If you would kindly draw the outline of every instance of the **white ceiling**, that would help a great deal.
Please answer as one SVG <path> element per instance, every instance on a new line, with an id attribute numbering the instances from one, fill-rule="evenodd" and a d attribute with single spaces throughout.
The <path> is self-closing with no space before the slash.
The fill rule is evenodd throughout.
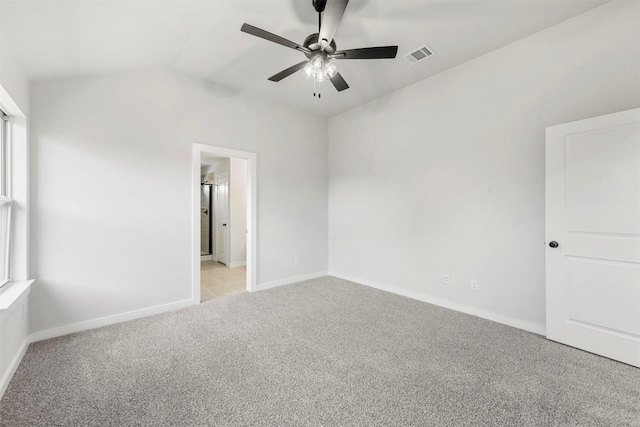
<path id="1" fill-rule="evenodd" d="M 343 60 L 338 63 L 339 70 L 351 88 L 338 94 L 329 82 L 322 84 L 322 99 L 313 98 L 313 83 L 298 72 L 278 83 L 268 82 L 267 77 L 305 59 L 301 53 L 241 32 L 239 27 L 246 22 L 301 44 L 306 36 L 317 31 L 317 15 L 310 0 L 215 0 L 201 1 L 179 0 L 148 1 L 50 0 L 0 0 L 0 28 L 30 80 L 65 76 L 88 75 L 136 69 L 167 67 L 241 90 L 259 94 L 295 107 L 326 116 L 334 115 L 414 83 L 515 41 L 603 4 L 609 0 L 437 0 L 351 0 L 336 37 L 338 48 L 346 49 L 382 45 L 399 45 L 398 58 L 391 60 Z M 408 64 L 401 56 L 427 43 L 437 54 L 415 65 Z"/>

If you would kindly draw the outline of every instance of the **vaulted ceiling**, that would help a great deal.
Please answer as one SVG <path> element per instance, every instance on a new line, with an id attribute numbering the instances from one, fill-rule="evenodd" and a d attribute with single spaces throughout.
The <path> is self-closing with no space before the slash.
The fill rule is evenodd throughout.
<path id="1" fill-rule="evenodd" d="M 241 32 L 239 27 L 246 22 L 301 44 L 307 35 L 317 32 L 318 18 L 310 0 L 213 0 L 201 1 L 179 0 L 148 1 L 52 0 L 0 0 L 0 32 L 10 43 L 29 80 L 69 76 L 90 75 L 148 68 L 170 68 L 240 90 L 257 94 L 324 116 L 331 116 L 407 86 L 506 45 L 598 6 L 609 0 L 470 0 L 466 1 L 454 0 L 351 0 L 335 38 L 339 49 L 386 45 L 399 45 L 398 58 L 382 60 L 343 60 L 338 62 L 339 71 L 351 87 L 338 94 L 330 83 L 322 83 L 322 99 L 313 98 L 313 83 L 299 72 L 277 83 L 267 81 L 268 77 L 304 59 L 304 54 Z M 402 56 L 425 44 L 429 45 L 437 54 L 413 66 L 404 60 Z"/>

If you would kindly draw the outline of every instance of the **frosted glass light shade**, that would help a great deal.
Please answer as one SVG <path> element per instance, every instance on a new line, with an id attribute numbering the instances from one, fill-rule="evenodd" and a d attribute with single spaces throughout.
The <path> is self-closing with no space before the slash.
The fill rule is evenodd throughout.
<path id="1" fill-rule="evenodd" d="M 311 65 L 311 61 L 309 61 L 305 66 L 303 69 L 303 73 L 305 77 L 309 79 L 313 79 L 315 76 L 315 71 L 312 67 Z"/>
<path id="2" fill-rule="evenodd" d="M 333 78 L 338 72 L 336 65 L 334 64 L 332 60 L 329 60 L 324 63 L 324 72 L 328 78 Z"/>
<path id="3" fill-rule="evenodd" d="M 323 61 L 322 57 L 318 56 L 315 56 L 310 62 L 311 66 L 316 72 L 322 69 L 323 65 Z"/>
<path id="4" fill-rule="evenodd" d="M 333 61 L 325 58 L 320 55 L 317 55 L 308 61 L 306 65 L 304 66 L 303 71 L 304 76 L 309 79 L 313 79 L 318 82 L 321 82 L 334 77 L 338 72 L 337 68 Z"/>

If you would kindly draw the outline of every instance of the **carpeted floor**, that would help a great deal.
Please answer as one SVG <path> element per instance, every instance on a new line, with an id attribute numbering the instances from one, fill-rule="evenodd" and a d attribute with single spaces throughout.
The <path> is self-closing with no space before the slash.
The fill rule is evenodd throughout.
<path id="1" fill-rule="evenodd" d="M 640 370 L 556 343 L 524 331 L 337 279 L 328 277 L 256 293 L 239 294 L 212 300 L 195 307 L 32 344 L 0 404 L 0 425 L 9 426 L 283 426 L 291 425 L 356 426 L 640 426 Z"/>

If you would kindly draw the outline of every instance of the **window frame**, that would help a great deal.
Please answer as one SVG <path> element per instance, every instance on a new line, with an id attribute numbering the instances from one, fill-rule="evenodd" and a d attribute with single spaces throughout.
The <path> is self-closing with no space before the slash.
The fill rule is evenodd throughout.
<path id="1" fill-rule="evenodd" d="M 4 259 L 0 259 L 3 265 L 2 274 L 0 277 L 0 288 L 10 282 L 11 249 L 12 219 L 12 210 L 13 200 L 11 197 L 10 185 L 11 163 L 10 124 L 10 117 L 0 109 L 0 209 L 7 208 L 6 223 L 6 237 L 4 242 L 0 241 L 0 244 L 4 244 Z M 0 224 L 1 228 L 5 224 Z"/>

